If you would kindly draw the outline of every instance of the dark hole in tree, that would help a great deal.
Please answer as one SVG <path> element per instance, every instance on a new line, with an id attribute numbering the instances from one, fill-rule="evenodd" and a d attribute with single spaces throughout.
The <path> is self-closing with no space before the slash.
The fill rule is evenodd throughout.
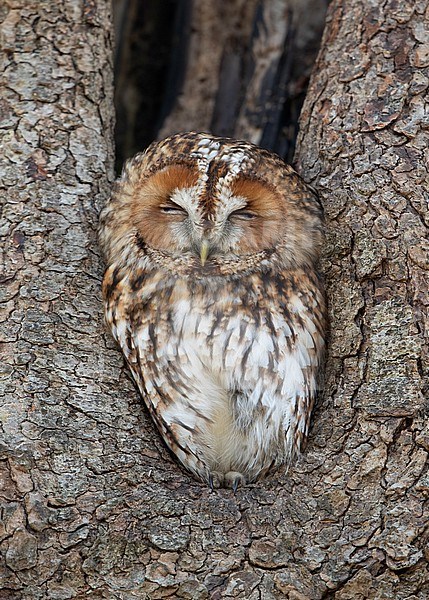
<path id="1" fill-rule="evenodd" d="M 115 61 L 116 145 L 116 171 L 120 172 L 124 160 L 147 147 L 158 135 L 166 116 L 170 113 L 182 85 L 185 74 L 189 35 L 191 26 L 192 0 L 113 0 L 116 44 Z M 263 131 L 260 144 L 277 152 L 288 161 L 292 162 L 298 129 L 298 119 L 305 96 L 312 66 L 318 52 L 328 0 L 285 0 L 295 18 L 291 20 L 291 25 L 281 62 L 281 83 L 274 87 L 271 96 L 274 109 Z M 225 121 L 225 113 L 232 108 L 225 103 L 225 111 L 216 103 L 210 129 L 215 134 L 234 136 L 234 114 L 230 114 Z M 222 90 L 222 72 L 219 76 L 219 90 L 224 101 L 228 104 L 228 89 Z M 251 62 L 251 47 L 247 61 Z M 248 81 L 244 78 L 242 85 L 246 86 Z"/>
<path id="2" fill-rule="evenodd" d="M 116 45 L 115 53 L 116 157 L 116 168 L 119 173 L 125 159 L 144 149 L 155 139 L 165 116 L 171 109 L 181 82 L 185 65 L 187 28 L 189 20 L 190 2 L 186 0 L 114 0 L 113 5 Z"/>

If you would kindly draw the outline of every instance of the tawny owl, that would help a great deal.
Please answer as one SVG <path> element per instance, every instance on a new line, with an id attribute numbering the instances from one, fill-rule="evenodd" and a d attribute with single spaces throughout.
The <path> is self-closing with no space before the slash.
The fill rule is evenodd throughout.
<path id="1" fill-rule="evenodd" d="M 107 321 L 124 354 L 148 408 L 164 440 L 188 470 L 211 485 L 232 486 L 257 480 L 278 464 L 289 462 L 307 434 L 324 344 L 325 302 L 317 262 L 323 237 L 321 207 L 315 194 L 291 168 L 274 154 L 245 142 L 194 132 L 175 135 L 157 143 L 127 162 L 110 201 L 102 212 L 100 238 L 107 262 L 103 288 Z"/>

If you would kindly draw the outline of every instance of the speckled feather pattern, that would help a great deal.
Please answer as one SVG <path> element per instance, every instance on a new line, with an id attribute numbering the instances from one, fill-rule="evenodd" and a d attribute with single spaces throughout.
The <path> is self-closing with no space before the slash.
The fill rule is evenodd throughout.
<path id="1" fill-rule="evenodd" d="M 274 467 L 289 461 L 300 449 L 308 431 L 324 347 L 325 307 L 323 288 L 317 272 L 317 261 L 323 239 L 321 209 L 315 193 L 277 156 L 251 144 L 193 132 L 174 136 L 150 146 L 146 152 L 129 160 L 101 217 L 100 239 L 107 261 L 103 290 L 107 323 L 123 352 L 145 402 L 165 442 L 188 470 L 200 479 L 218 485 L 234 486 L 259 479 Z M 203 264 L 199 253 L 204 239 L 211 249 L 207 261 Z"/>

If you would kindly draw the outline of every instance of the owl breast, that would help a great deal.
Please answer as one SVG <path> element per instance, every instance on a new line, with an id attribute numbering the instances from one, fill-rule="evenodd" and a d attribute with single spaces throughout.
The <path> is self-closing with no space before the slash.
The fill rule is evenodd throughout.
<path id="1" fill-rule="evenodd" d="M 321 337 L 320 325 L 311 313 L 311 306 L 319 301 L 316 283 L 307 278 L 307 292 L 293 292 L 296 283 L 289 273 L 287 281 L 279 275 L 265 274 L 261 284 L 261 275 L 229 281 L 211 279 L 195 281 L 188 278 L 169 277 L 156 271 L 145 278 L 145 284 L 135 292 L 136 283 L 128 277 L 118 283 L 122 295 L 113 294 L 107 315 L 114 334 L 123 349 L 144 398 L 167 444 L 188 468 L 201 479 L 220 485 L 232 485 L 255 480 L 274 466 L 288 461 L 299 448 L 308 428 L 308 422 L 316 389 L 315 369 L 318 361 L 317 350 Z M 268 300 L 275 293 L 280 301 L 275 309 Z M 302 284 L 303 273 L 297 273 L 295 277 Z M 129 308 L 121 301 L 125 297 L 129 299 Z"/>

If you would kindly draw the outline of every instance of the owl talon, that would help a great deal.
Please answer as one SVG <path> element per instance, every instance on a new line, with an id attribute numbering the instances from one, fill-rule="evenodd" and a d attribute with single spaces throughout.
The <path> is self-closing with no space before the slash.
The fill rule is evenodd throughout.
<path id="1" fill-rule="evenodd" d="M 215 471 L 211 473 L 210 473 L 208 477 L 208 481 L 210 489 L 213 491 L 218 488 L 222 487 L 223 482 L 224 478 L 223 474 L 222 474 Z"/>
<path id="2" fill-rule="evenodd" d="M 246 483 L 246 479 L 240 472 L 231 471 L 227 473 L 213 472 L 208 475 L 208 483 L 211 490 L 213 491 L 216 489 L 223 487 L 227 488 L 231 488 L 235 494 L 238 488 Z"/>
<path id="3" fill-rule="evenodd" d="M 239 472 L 231 471 L 224 475 L 224 483 L 225 487 L 231 487 L 235 494 L 239 486 L 245 485 L 246 481 L 245 477 Z"/>

